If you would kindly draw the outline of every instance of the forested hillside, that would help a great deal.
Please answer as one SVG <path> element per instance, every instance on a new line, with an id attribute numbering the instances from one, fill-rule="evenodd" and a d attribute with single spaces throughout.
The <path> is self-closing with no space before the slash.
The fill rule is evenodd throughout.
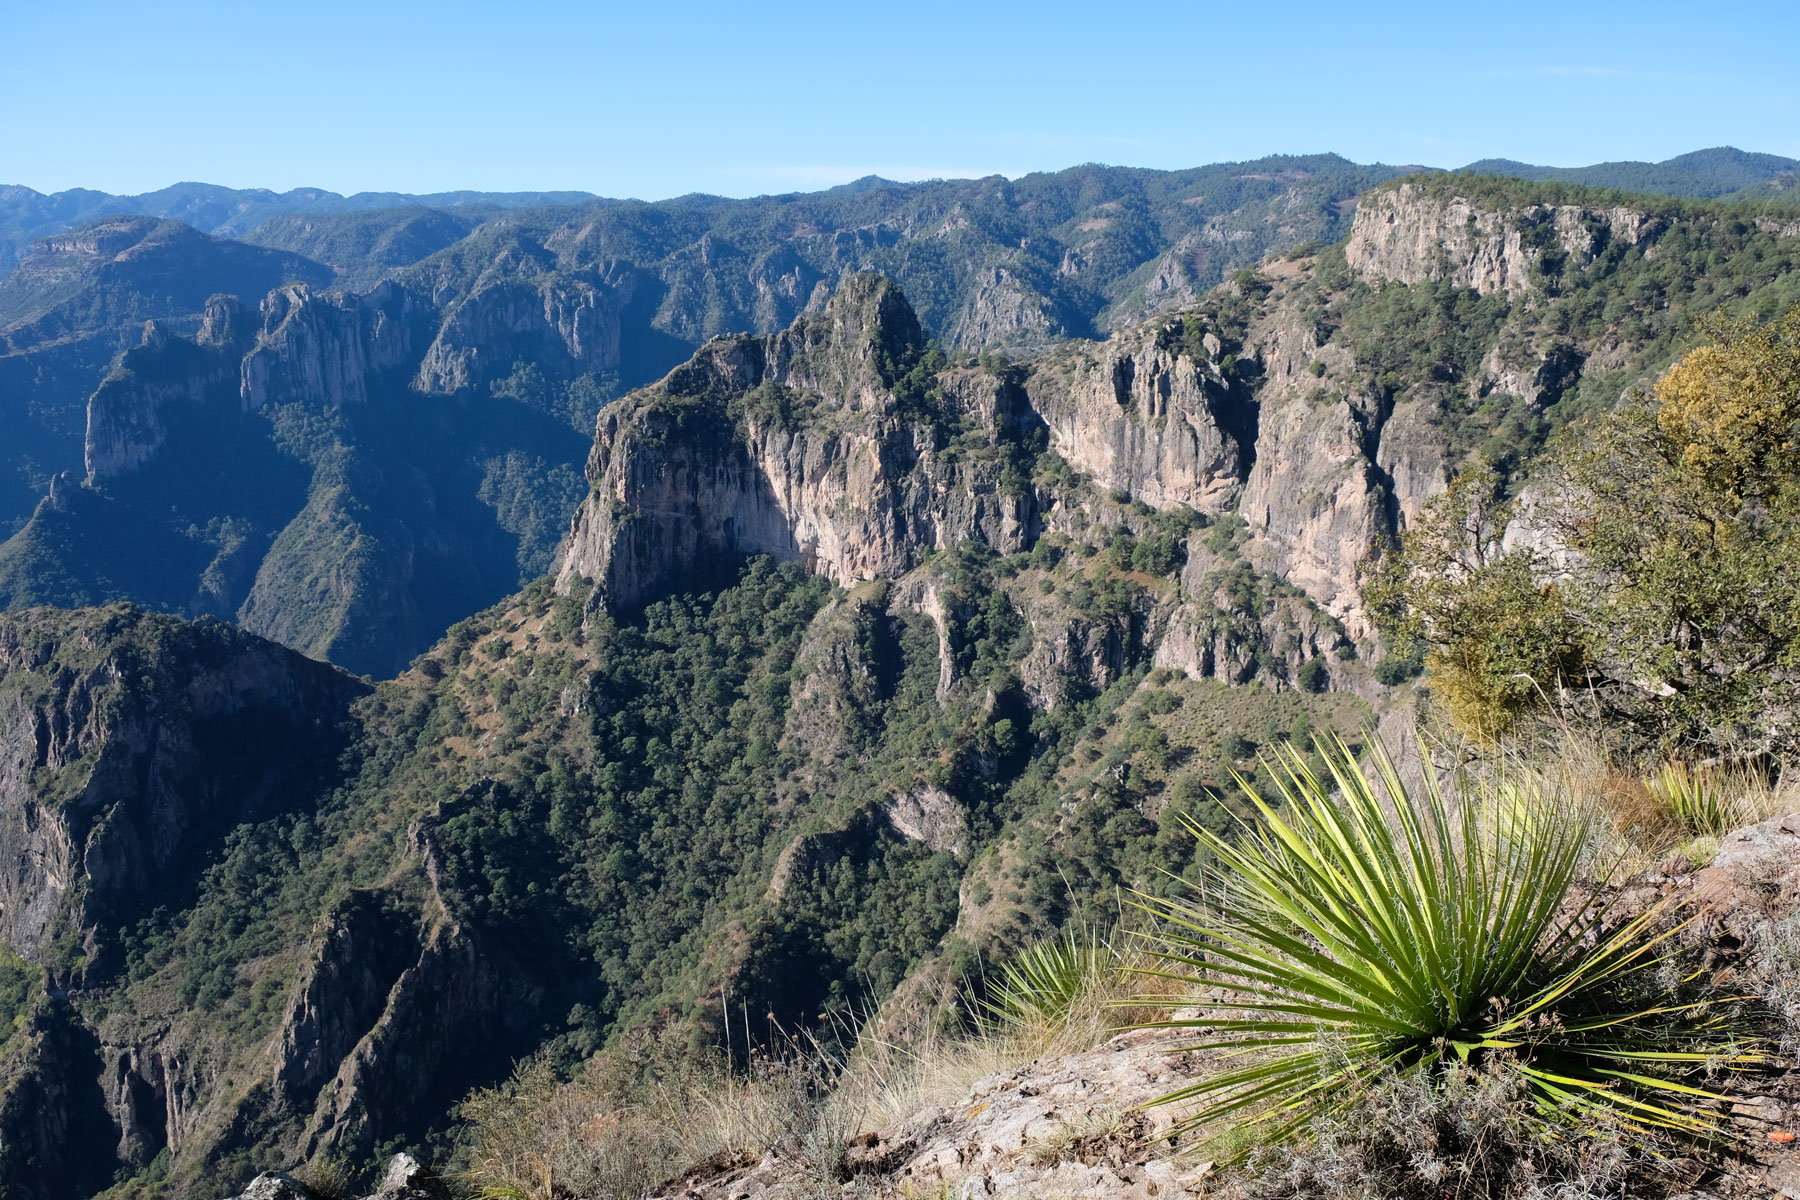
<path id="1" fill-rule="evenodd" d="M 224 295 L 143 333 L 86 403 L 83 480 L 63 477 L 0 554 L 0 726 L 20 755 L 0 772 L 0 1004 L 0 1176 L 11 1196 L 196 1195 L 269 1165 L 445 1143 L 455 1103 L 535 1053 L 556 1072 L 649 1027 L 694 1048 L 723 1041 L 726 1012 L 842 1035 L 866 1014 L 953 1022 L 1021 946 L 1118 911 L 1125 889 L 1174 895 L 1205 858 L 1183 816 L 1222 832 L 1272 774 L 1258 753 L 1316 732 L 1397 734 L 1443 698 L 1439 671 L 1364 593 L 1372 571 L 1457 478 L 1482 472 L 1502 502 L 1542 489 L 1545 457 L 1708 337 L 1696 316 L 1766 321 L 1799 300 L 1800 224 L 1774 207 L 1645 197 L 1493 177 L 1411 176 L 1362 192 L 1342 241 L 1266 243 L 1278 250 L 1139 321 L 1128 255 L 1092 268 L 1084 327 L 1008 326 L 1060 338 L 1005 354 L 954 332 L 1014 267 L 963 271 L 1027 219 L 1093 237 L 1086 262 L 1201 183 L 1074 173 L 1061 181 L 909 193 L 904 221 L 881 186 L 830 197 L 896 237 L 798 231 L 806 200 L 776 202 L 742 228 L 789 229 L 797 291 L 761 290 L 726 219 L 627 208 L 479 226 L 361 294 L 278 279 L 255 312 Z M 1322 182 L 1238 179 L 1242 220 L 1287 196 L 1331 233 Z M 118 266 L 166 261 L 148 234 L 69 278 L 83 297 Z M 185 235 L 213 252 L 303 272 L 318 259 Z M 1108 178 L 1145 207 L 1082 190 Z"/>

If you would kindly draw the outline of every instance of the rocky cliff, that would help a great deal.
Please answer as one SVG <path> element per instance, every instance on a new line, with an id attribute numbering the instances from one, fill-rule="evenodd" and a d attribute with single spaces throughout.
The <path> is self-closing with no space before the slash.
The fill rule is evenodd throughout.
<path id="1" fill-rule="evenodd" d="M 177 403 L 198 406 L 218 402 L 228 389 L 237 366 L 234 344 L 174 337 L 159 322 L 146 322 L 141 344 L 122 355 L 115 369 L 89 399 L 84 457 L 87 474 L 97 480 L 121 476 L 143 467 L 162 447 L 168 436 L 164 408 Z M 226 307 L 236 301 L 226 297 L 209 306 L 209 330 L 227 337 L 232 325 Z"/>
<path id="2" fill-rule="evenodd" d="M 611 371 L 620 363 L 620 302 L 607 288 L 583 279 L 552 276 L 541 281 L 511 276 L 520 265 L 503 261 L 497 269 L 500 278 L 482 283 L 448 312 L 418 367 L 417 386 L 427 394 L 454 393 L 502 377 L 518 362 L 533 363 L 553 375 Z"/>
<path id="3" fill-rule="evenodd" d="M 848 284 L 825 310 L 772 337 L 718 339 L 664 382 L 604 411 L 588 471 L 591 488 L 559 567 L 561 585 L 584 575 L 628 608 L 719 551 L 775 553 L 842 581 L 898 577 L 918 564 L 918 554 L 968 536 L 1002 554 L 1030 548 L 1041 530 L 1059 527 L 1039 486 L 999 485 L 1006 431 L 1043 427 L 1055 452 L 1099 491 L 1163 512 L 1240 517 L 1254 534 L 1241 551 L 1254 568 L 1294 586 L 1365 648 L 1378 649 L 1359 595 L 1363 566 L 1475 452 L 1518 472 L 1566 410 L 1611 402 L 1622 387 L 1655 374 L 1672 351 L 1669 335 L 1627 318 L 1572 334 L 1567 306 L 1660 269 L 1657 242 L 1677 219 L 1691 222 L 1690 236 L 1729 235 L 1712 217 L 1606 203 L 1533 201 L 1494 186 L 1450 177 L 1403 181 L 1365 194 L 1343 247 L 1269 262 L 1182 313 L 1119 330 L 1103 342 L 1076 340 L 1031 358 L 1023 375 L 1003 386 L 940 364 L 924 382 L 953 421 L 934 433 L 919 420 L 896 375 L 856 348 L 859 336 L 914 338 L 912 319 L 864 307 L 871 283 Z M 1760 231 L 1772 260 L 1794 252 L 1780 231 Z M 1220 662 L 1230 655 L 1179 652 L 1180 662 Z M 1097 234 L 1117 216 L 1094 216 Z"/>
<path id="4" fill-rule="evenodd" d="M 670 584 L 738 556 L 761 553 L 798 562 L 841 583 L 899 575 L 932 553 L 970 537 L 1008 553 L 1028 545 L 1035 516 L 1028 490 L 1005 479 L 1007 440 L 1025 417 L 1016 388 L 973 371 L 953 375 L 932 395 L 914 394 L 939 382 L 904 379 L 923 353 L 925 339 L 916 317 L 891 281 L 868 275 L 849 280 L 820 313 L 775 336 L 717 339 L 660 384 L 604 411 L 587 472 L 593 492 L 580 508 L 558 570 L 559 588 L 581 577 L 597 581 L 613 604 L 632 608 Z M 952 448 L 947 433 L 953 425 L 970 429 Z"/>
<path id="5" fill-rule="evenodd" d="M 1003 555 L 1030 549 L 1047 528 L 1079 536 L 1096 520 L 1118 526 L 1120 517 L 1094 495 L 1210 521 L 1240 513 L 1257 534 L 1242 552 L 1254 566 L 1292 583 L 1324 609 L 1291 666 L 1335 646 L 1347 621 L 1352 637 L 1367 637 L 1357 588 L 1359 564 L 1393 527 L 1394 515 L 1443 486 L 1446 473 L 1440 442 L 1413 434 L 1405 418 L 1382 440 L 1392 406 L 1369 391 L 1323 403 L 1311 364 L 1322 354 L 1353 375 L 1353 357 L 1341 347 L 1323 349 L 1286 300 L 1306 282 L 1310 266 L 1293 267 L 1228 347 L 1206 322 L 1159 319 L 1099 343 L 1077 342 L 1035 360 L 1027 372 L 991 372 L 943 364 L 905 383 L 905 348 L 924 341 L 915 319 L 894 286 L 873 276 L 851 281 L 821 312 L 772 337 L 718 339 L 666 380 L 603 411 L 588 472 L 592 493 L 580 509 L 559 565 L 559 588 L 590 578 L 616 607 L 628 609 L 731 555 L 769 553 L 841 582 L 902 577 L 930 553 L 969 539 Z M 1181 631 L 1159 660 L 1201 674 L 1246 681 L 1272 635 L 1255 620 L 1227 635 L 1202 570 L 1185 585 L 1197 607 L 1159 628 Z M 1040 435 L 1085 481 L 1083 491 L 1059 501 L 1030 479 Z"/>
<path id="6" fill-rule="evenodd" d="M 111 931 L 142 904 L 171 889 L 174 873 L 201 839 L 283 803 L 314 778 L 360 685 L 341 672 L 213 621 L 190 625 L 123 605 L 74 613 L 35 609 L 0 618 L 0 724 L 9 753 L 0 770 L 0 938 L 65 981 L 107 950 Z"/>
<path id="7" fill-rule="evenodd" d="M 1637 208 L 1615 205 L 1516 203 L 1468 198 L 1452 184 L 1412 182 L 1374 191 L 1364 198 L 1345 249 L 1350 268 L 1370 279 L 1413 284 L 1436 280 L 1483 293 L 1499 291 L 1516 298 L 1528 294 L 1546 266 L 1584 268 L 1611 245 L 1646 252 L 1669 223 Z"/>
<path id="8" fill-rule="evenodd" d="M 1158 321 L 1127 330 L 1102 343 L 1087 343 L 1049 356 L 1029 380 L 1030 402 L 1048 426 L 1058 453 L 1103 489 L 1123 491 L 1159 509 L 1181 505 L 1212 516 L 1234 508 L 1255 453 L 1257 411 L 1248 389 L 1226 380 L 1220 365 L 1221 342 L 1211 335 L 1196 357 L 1172 342 L 1168 324 Z"/>
<path id="9" fill-rule="evenodd" d="M 107 1119 L 102 1083 L 104 1071 L 95 1038 L 65 1004 L 46 1000 L 31 1013 L 0 1069 L 0 1196 L 7 1200 L 57 1200 L 92 1195 L 111 1184 L 115 1129 Z"/>
<path id="10" fill-rule="evenodd" d="M 302 283 L 271 292 L 261 303 L 262 330 L 241 363 L 241 396 L 245 409 L 255 411 L 271 404 L 300 403 L 331 408 L 368 403 L 372 380 L 384 373 L 410 367 L 419 354 L 418 342 L 430 315 L 422 304 L 398 284 L 383 282 L 361 297 L 340 292 L 314 293 Z"/>
<path id="11" fill-rule="evenodd" d="M 274 1110 L 307 1114 L 294 1146 L 296 1157 L 308 1161 L 326 1152 L 362 1158 L 394 1128 L 427 1126 L 475 1082 L 503 1069 L 543 995 L 525 964 L 481 930 L 468 926 L 448 896 L 437 829 L 457 808 L 455 801 L 437 806 L 408 827 L 399 870 L 412 886 L 355 893 L 321 926 L 272 1046 Z"/>

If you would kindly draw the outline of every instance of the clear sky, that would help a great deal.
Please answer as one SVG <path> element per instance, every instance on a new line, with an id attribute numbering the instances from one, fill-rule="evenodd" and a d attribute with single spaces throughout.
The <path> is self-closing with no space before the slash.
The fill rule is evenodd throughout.
<path id="1" fill-rule="evenodd" d="M 399 191 L 569 189 L 653 199 L 699 190 L 733 196 L 821 187 L 873 173 L 901 179 L 1052 170 L 1087 161 L 1168 168 L 1281 153 L 1335 151 L 1355 160 L 1454 166 L 1488 156 L 1570 166 L 1611 159 L 1657 159 L 1722 143 L 1800 158 L 1800 3 L 1452 3 L 1412 6 L 1270 2 L 1149 4 L 837 3 L 604 3 L 291 0 L 287 2 L 0 0 L 0 181 L 48 191 L 80 186 L 130 194 L 189 179 L 245 187 Z"/>

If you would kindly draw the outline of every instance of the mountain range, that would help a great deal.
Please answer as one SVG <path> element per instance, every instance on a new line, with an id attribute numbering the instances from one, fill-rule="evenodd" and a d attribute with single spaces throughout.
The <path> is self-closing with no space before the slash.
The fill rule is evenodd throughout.
<path id="1" fill-rule="evenodd" d="M 488 192 L 466 190 L 440 193 L 360 192 L 348 196 L 318 188 L 295 188 L 281 193 L 261 188 L 242 189 L 185 181 L 151 192 L 123 196 L 82 188 L 45 194 L 20 185 L 0 185 L 0 276 L 11 269 L 37 239 L 106 215 L 131 214 L 174 219 L 208 234 L 236 237 L 251 233 L 273 218 L 297 214 L 320 215 L 400 208 L 456 209 L 485 218 L 500 210 L 557 206 L 607 206 L 628 203 L 580 191 Z M 1657 162 L 1621 161 L 1569 168 L 1541 166 L 1504 159 L 1483 159 L 1459 169 L 1466 173 L 1501 174 L 1537 180 L 1553 179 L 1618 190 L 1712 198 L 1765 199 L 1791 188 L 1800 160 L 1718 146 Z M 831 191 L 854 192 L 911 186 L 869 175 Z"/>
<path id="2" fill-rule="evenodd" d="M 18 535 L 0 551 L 0 606 L 132 600 L 188 615 L 215 613 L 365 673 L 392 675 L 458 617 L 495 601 L 543 570 L 577 503 L 588 431 L 601 404 L 660 376 L 714 335 L 743 330 L 770 334 L 816 306 L 844 276 L 873 269 L 898 281 L 931 336 L 948 351 L 1029 350 L 1072 337 L 1098 337 L 1186 303 L 1269 254 L 1342 236 L 1358 192 L 1400 172 L 1327 155 L 1219 165 L 1175 173 L 1086 166 L 1047 176 L 899 185 L 873 178 L 822 193 L 734 201 L 698 196 L 651 204 L 540 194 L 362 194 L 237 192 L 189 184 L 129 200 L 152 215 L 96 218 L 41 239 L 0 283 L 0 414 L 12 432 L 0 478 L 0 528 Z M 160 404 L 155 364 L 186 351 L 145 348 L 198 335 L 213 295 L 236 295 L 246 310 L 212 348 L 207 382 L 184 377 L 223 417 L 186 437 L 120 458 L 107 448 L 120 408 Z M 1789 160 L 1720 149 L 1657 164 L 1658 175 L 1713 193 L 1780 182 Z M 12 228 L 42 228 L 110 206 L 116 197 L 12 190 L 0 197 Z M 296 439 L 286 398 L 324 395 L 326 424 Z M 264 474 L 262 487 L 191 487 L 227 460 Z M 1606 164 L 1579 175 L 1588 180 L 1636 180 L 1640 164 Z M 348 329 L 385 321 L 381 348 L 359 345 Z M 202 231 L 159 213 L 180 213 L 235 238 Z M 300 390 L 261 381 L 272 370 Z"/>
<path id="3" fill-rule="evenodd" d="M 235 239 L 155 216 L 104 216 L 44 237 L 0 285 L 0 420 L 12 431 L 11 535 L 0 556 L 0 1180 L 4 1200 L 211 1195 L 267 1166 L 446 1143 L 457 1101 L 533 1054 L 561 1069 L 649 1027 L 710 1045 L 739 1008 L 784 1027 L 942 1012 L 1019 946 L 1112 910 L 1122 888 L 1162 889 L 1200 869 L 1182 815 L 1225 829 L 1262 747 L 1312 732 L 1409 728 L 1419 664 L 1384 645 L 1360 594 L 1367 561 L 1469 462 L 1486 463 L 1516 493 L 1551 440 L 1667 370 L 1709 311 L 1767 318 L 1800 300 L 1800 213 L 1780 204 L 1605 192 L 1567 181 L 1362 167 L 1325 155 L 1163 173 L 1088 167 L 1029 179 L 851 187 L 813 196 L 480 210 L 401 207 L 273 218 Z"/>

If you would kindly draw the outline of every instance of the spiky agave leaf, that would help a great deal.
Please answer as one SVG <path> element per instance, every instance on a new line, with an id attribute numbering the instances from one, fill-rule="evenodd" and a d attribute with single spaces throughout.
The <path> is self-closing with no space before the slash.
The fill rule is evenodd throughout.
<path id="1" fill-rule="evenodd" d="M 1222 1052 L 1227 1067 L 1155 1102 L 1197 1102 L 1182 1132 L 1223 1120 L 1254 1123 L 1265 1140 L 1285 1137 L 1318 1113 L 1348 1104 L 1382 1073 L 1441 1069 L 1457 1061 L 1516 1071 L 1541 1118 L 1558 1123 L 1620 1122 L 1641 1129 L 1704 1135 L 1716 1131 L 1718 1094 L 1689 1081 L 1701 1065 L 1747 1067 L 1759 1057 L 1734 1045 L 1721 1017 L 1700 1005 L 1640 1000 L 1642 972 L 1662 961 L 1670 928 L 1666 903 L 1608 931 L 1599 905 L 1569 902 L 1593 819 L 1583 806 L 1529 811 L 1515 794 L 1500 830 L 1483 830 L 1477 804 L 1452 805 L 1428 763 L 1423 783 L 1409 789 L 1378 742 L 1372 746 L 1373 784 L 1340 738 L 1318 743 L 1330 779 L 1320 779 L 1292 747 L 1276 756 L 1274 803 L 1238 779 L 1256 814 L 1229 840 L 1190 822 L 1191 831 L 1213 852 L 1212 903 L 1140 895 L 1140 905 L 1161 918 L 1162 974 L 1203 997 L 1201 1015 L 1162 1023 L 1204 1033 L 1194 1049 Z"/>
<path id="2" fill-rule="evenodd" d="M 1061 937 L 1032 945 L 1003 967 L 989 987 L 985 1005 L 990 1014 L 1011 1025 L 1023 1027 L 1053 1024 L 1066 1019 L 1072 1011 L 1104 982 L 1104 976 L 1114 969 L 1113 945 L 1094 928 L 1070 929 Z"/>
<path id="3" fill-rule="evenodd" d="M 1653 776 L 1645 781 L 1647 787 L 1662 803 L 1674 820 L 1689 834 L 1696 837 L 1722 837 L 1737 825 L 1740 807 L 1729 798 L 1725 780 L 1716 772 L 1703 768 L 1691 769 L 1684 763 L 1667 762 Z"/>

